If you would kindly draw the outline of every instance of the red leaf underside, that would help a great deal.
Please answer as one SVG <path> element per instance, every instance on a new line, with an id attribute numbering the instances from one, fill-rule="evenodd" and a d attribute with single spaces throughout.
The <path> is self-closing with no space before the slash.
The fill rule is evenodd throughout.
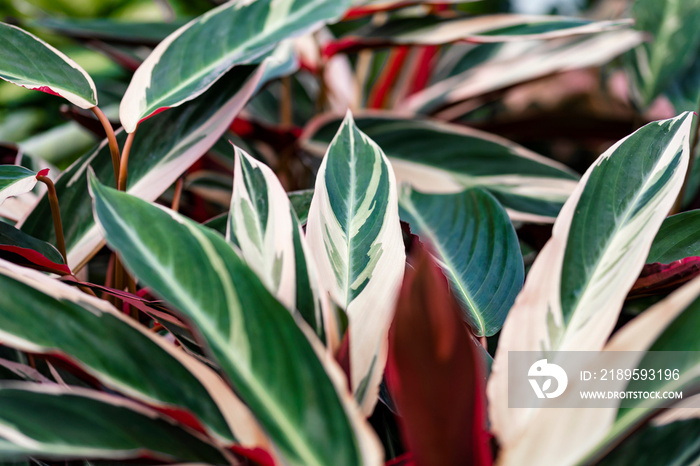
<path id="1" fill-rule="evenodd" d="M 478 349 L 478 342 L 468 331 L 461 317 L 461 312 L 449 291 L 447 280 L 424 248 L 414 245 L 414 270 L 407 270 L 389 337 L 389 358 L 386 375 L 388 385 L 402 418 L 400 423 L 405 444 L 413 454 L 416 465 L 451 464 L 490 465 L 492 461 L 489 444 L 490 436 L 486 430 L 484 371 Z"/>
<path id="2" fill-rule="evenodd" d="M 633 286 L 629 294 L 630 297 L 638 297 L 670 292 L 696 277 L 700 274 L 700 256 L 691 256 L 669 264 L 655 263 L 646 264 L 642 270 L 639 277 Z"/>

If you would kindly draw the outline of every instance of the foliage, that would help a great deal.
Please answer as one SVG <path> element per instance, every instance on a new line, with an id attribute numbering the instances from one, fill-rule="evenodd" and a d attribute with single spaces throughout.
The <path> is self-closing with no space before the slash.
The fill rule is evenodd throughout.
<path id="1" fill-rule="evenodd" d="M 697 110 L 699 105 L 697 0 L 636 0 L 624 12 L 602 0 L 583 18 L 517 13 L 500 1 L 280 0 L 169 2 L 167 11 L 136 1 L 90 2 L 79 19 L 73 4 L 37 2 L 26 8 L 4 7 L 0 12 L 20 18 L 0 25 L 0 288 L 0 461 L 39 464 L 56 461 L 289 465 L 468 464 L 695 464 L 700 457 L 698 412 L 657 402 L 603 409 L 517 409 L 508 407 L 508 351 L 600 351 L 612 359 L 618 351 L 687 351 L 685 375 L 676 381 L 630 382 L 632 389 L 698 391 L 700 308 L 700 175 Z"/>

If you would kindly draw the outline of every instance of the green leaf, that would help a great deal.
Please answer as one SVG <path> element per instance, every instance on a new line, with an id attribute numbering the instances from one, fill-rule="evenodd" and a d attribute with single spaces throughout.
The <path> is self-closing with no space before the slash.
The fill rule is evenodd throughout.
<path id="1" fill-rule="evenodd" d="M 31 271 L 0 261 L 0 286 L 5 292 L 0 295 L 0 339 L 5 343 L 20 350 L 43 354 L 60 354 L 109 387 L 148 404 L 170 409 L 186 410 L 192 413 L 217 437 L 230 441 L 234 439 L 225 419 L 202 380 L 215 379 L 215 374 L 178 351 L 159 337 L 150 334 L 104 301 L 86 295 L 76 288 L 57 282 L 40 273 Z M 223 388 L 208 383 L 209 387 Z"/>
<path id="2" fill-rule="evenodd" d="M 524 276 L 524 266 L 516 233 L 505 211 L 495 199 L 485 191 L 475 188 L 455 194 L 432 195 L 404 188 L 399 197 L 400 217 L 411 225 L 412 232 L 428 243 L 436 255 L 436 259 L 449 281 L 452 291 L 457 298 L 465 318 L 477 336 L 491 336 L 499 331 L 523 284 Z"/>
<path id="3" fill-rule="evenodd" d="M 667 264 L 687 257 L 696 256 L 700 256 L 700 237 L 697 232 L 700 231 L 700 210 L 695 210 L 671 216 L 665 219 L 652 244 L 651 249 L 647 258 L 647 263 L 652 263 L 657 262 Z"/>
<path id="4" fill-rule="evenodd" d="M 94 83 L 88 74 L 78 65 L 64 54 L 35 36 L 15 26 L 0 23 L 0 48 L 3 52 L 0 56 L 0 78 L 23 87 L 61 96 L 73 104 L 84 109 L 88 109 L 97 105 L 97 97 Z"/>
<path id="5" fill-rule="evenodd" d="M 375 404 L 386 358 L 387 335 L 405 266 L 405 253 L 399 219 L 396 180 L 390 163 L 378 145 L 358 129 L 349 111 L 319 168 L 307 223 L 307 240 L 317 264 L 322 287 L 329 292 L 332 300 L 346 311 L 349 320 L 351 385 L 356 398 L 368 415 Z"/>
<path id="6" fill-rule="evenodd" d="M 320 361 L 290 312 L 270 294 L 261 281 L 219 234 L 173 212 L 169 212 L 130 195 L 102 186 L 93 176 L 90 181 L 96 218 L 105 232 L 108 244 L 120 254 L 126 267 L 146 286 L 167 301 L 192 323 L 240 397 L 248 406 L 288 463 L 302 465 L 361 464 L 360 439 L 356 436 L 339 395 Z"/>
<path id="7" fill-rule="evenodd" d="M 526 426 L 527 411 L 507 409 L 507 389 L 508 351 L 596 351 L 602 349 L 617 321 L 623 302 L 643 267 L 655 234 L 674 203 L 682 185 L 688 165 L 693 114 L 688 112 L 675 118 L 651 123 L 613 145 L 589 168 L 576 189 L 564 206 L 554 225 L 552 236 L 536 258 L 523 289 L 509 313 L 500 336 L 489 387 L 492 426 L 501 440 L 507 442 L 521 435 Z"/>
<path id="8" fill-rule="evenodd" d="M 349 0 L 259 0 L 251 2 L 232 0 L 193 20 L 170 35 L 156 47 L 135 73 L 120 105 L 120 119 L 125 130 L 130 133 L 135 131 L 139 122 L 159 111 L 180 105 L 202 94 L 235 65 L 254 63 L 284 39 L 314 31 L 324 23 L 340 16 L 349 4 Z"/>
<path id="9" fill-rule="evenodd" d="M 681 466 L 695 464 L 700 456 L 700 419 L 689 419 L 662 425 L 649 425 L 626 440 L 598 463 L 601 466 L 656 466 L 660 465 L 675 466 Z"/>
<path id="10" fill-rule="evenodd" d="M 296 215 L 302 225 L 306 223 L 308 218 L 308 213 L 313 195 L 313 189 L 306 189 L 297 191 L 289 192 L 288 196 Z"/>
<path id="11" fill-rule="evenodd" d="M 236 154 L 233 189 L 229 214 L 229 223 L 226 238 L 240 250 L 241 256 L 274 296 L 292 312 L 297 311 L 319 336 L 324 339 L 324 316 L 331 313 L 329 306 L 323 311 L 317 281 L 317 274 L 299 223 L 286 192 L 272 170 L 240 149 L 235 147 Z"/>
<path id="12" fill-rule="evenodd" d="M 640 106 L 647 106 L 676 79 L 689 70 L 700 52 L 700 30 L 696 27 L 700 19 L 700 0 L 689 0 L 660 2 L 656 0 L 635 0 L 631 10 L 637 29 L 650 33 L 652 37 L 628 54 L 629 72 L 633 81 Z M 698 87 L 695 87 L 695 105 L 691 110 L 697 110 Z"/>
<path id="13" fill-rule="evenodd" d="M 104 459 L 125 459 L 151 456 L 165 460 L 199 461 L 217 464 L 225 464 L 229 461 L 218 449 L 204 440 L 198 435 L 164 418 L 154 411 L 122 398 L 76 387 L 65 388 L 27 383 L 5 383 L 0 386 L 0 436 L 19 448 L 32 451 L 32 456 L 56 459 L 91 458 Z M 9 453 L 7 459 L 18 453 L 6 444 Z M 0 448 L 0 459 L 4 452 Z"/>
<path id="14" fill-rule="evenodd" d="M 474 17 L 470 16 L 396 16 L 379 25 L 371 23 L 341 38 L 326 49 L 329 54 L 352 51 L 370 47 L 385 47 L 393 45 L 439 45 L 457 42 L 480 43 L 488 43 L 531 40 L 544 40 L 578 35 L 593 34 L 627 27 L 632 24 L 632 20 L 593 21 L 576 18 L 548 15 L 539 16 L 512 14 L 498 14 Z"/>
<path id="15" fill-rule="evenodd" d="M 399 183 L 408 183 L 420 191 L 431 193 L 456 193 L 472 187 L 479 187 L 487 190 L 497 198 L 515 220 L 528 220 L 551 222 L 576 186 L 577 175 L 563 165 L 536 154 L 510 141 L 491 134 L 460 126 L 417 118 L 406 118 L 386 113 L 373 112 L 356 117 L 357 126 L 378 144 L 389 158 Z M 309 124 L 303 138 L 304 147 L 318 155 L 324 151 L 340 123 L 336 117 L 328 116 L 320 118 Z"/>
<path id="16" fill-rule="evenodd" d="M 18 165 L 0 165 L 0 204 L 2 204 L 7 198 L 20 195 L 31 191 L 37 183 L 37 173 Z"/>
<path id="17" fill-rule="evenodd" d="M 699 108 L 700 102 L 700 60 L 695 59 L 691 66 L 682 72 L 677 73 L 667 87 L 664 92 L 676 110 L 677 112 L 688 111 L 695 111 Z M 698 56 L 700 56 L 700 50 L 698 50 Z"/>
<path id="18" fill-rule="evenodd" d="M 183 20 L 178 19 L 173 22 L 137 22 L 117 21 L 105 18 L 87 19 L 48 17 L 36 21 L 37 26 L 50 29 L 61 35 L 81 40 L 98 40 L 109 43 L 120 44 L 155 46 L 173 32 L 184 24 Z"/>
<path id="19" fill-rule="evenodd" d="M 20 256 L 26 265 L 36 267 L 40 269 L 62 274 L 71 274 L 58 250 L 52 245 L 43 241 L 38 240 L 24 233 L 12 226 L 4 223 L 0 223 L 0 251 L 8 252 L 11 257 L 7 260 L 15 259 Z M 1 257 L 6 255 L 0 252 Z"/>
<path id="20" fill-rule="evenodd" d="M 142 124 L 142 132 L 135 136 L 130 155 L 127 191 L 147 200 L 154 200 L 176 181 L 179 176 L 211 147 L 225 131 L 234 117 L 259 87 L 269 80 L 294 70 L 298 64 L 288 48 L 281 48 L 259 66 L 240 67 L 234 70 L 198 99 L 163 116 L 152 118 Z M 113 168 L 109 148 L 105 139 L 101 144 L 74 163 L 55 181 L 62 217 L 72 219 L 64 224 L 64 229 L 69 265 L 75 270 L 85 263 L 102 244 L 103 239 L 94 222 L 86 177 L 88 166 L 92 167 L 100 180 L 106 184 L 114 186 Z M 19 226 L 25 232 L 39 239 L 50 242 L 55 242 L 53 227 L 46 219 L 50 216 L 49 201 L 45 196 L 31 213 Z M 127 134 L 121 132 L 116 136 L 121 146 L 124 142 Z"/>

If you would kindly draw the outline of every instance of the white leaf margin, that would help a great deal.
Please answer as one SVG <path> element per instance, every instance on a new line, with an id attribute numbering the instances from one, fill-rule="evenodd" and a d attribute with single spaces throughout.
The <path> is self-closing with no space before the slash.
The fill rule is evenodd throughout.
<path id="1" fill-rule="evenodd" d="M 616 245 L 609 245 L 607 250 L 626 251 L 624 264 L 606 263 L 607 272 L 601 288 L 593 290 L 589 285 L 584 292 L 558 345 L 554 346 L 550 340 L 550 326 L 563 327 L 560 294 L 561 272 L 569 233 L 579 200 L 592 173 L 599 164 L 610 157 L 630 135 L 617 142 L 598 158 L 585 173 L 575 191 L 567 201 L 554 224 L 552 236 L 538 256 L 529 272 L 524 286 L 508 316 L 503 327 L 487 388 L 489 404 L 489 417 L 493 431 L 505 449 L 515 442 L 529 425 L 533 410 L 508 408 L 508 351 L 539 351 L 546 349 L 565 351 L 597 351 L 602 349 L 613 329 L 628 291 L 635 281 L 644 264 L 656 232 L 676 200 L 687 170 L 690 150 L 689 142 L 693 119 L 693 112 L 686 112 L 668 121 L 682 121 L 681 125 L 656 165 L 655 170 L 662 170 L 677 153 L 678 147 L 682 148 L 682 162 L 656 198 L 657 204 L 645 209 L 650 211 L 644 226 L 634 240 L 629 242 L 629 236 L 618 232 Z M 638 220 L 626 225 L 635 227 Z M 591 318 L 591 312 L 595 312 L 595 318 Z M 667 150 L 670 146 L 677 150 Z"/>
<path id="2" fill-rule="evenodd" d="M 393 317 L 395 305 L 405 269 L 405 251 L 399 217 L 397 183 L 391 163 L 379 146 L 358 129 L 364 143 L 370 145 L 387 168 L 390 186 L 387 212 L 380 235 L 374 243 L 382 245 L 383 252 L 374 269 L 373 276 L 361 293 L 346 305 L 347 293 L 336 280 L 331 257 L 325 246 L 324 234 L 342 240 L 344 233 L 338 229 L 339 225 L 331 207 L 325 177 L 328 155 L 346 126 L 356 126 L 349 110 L 344 121 L 331 143 L 318 171 L 314 193 L 308 215 L 306 239 L 316 263 L 322 285 L 330 294 L 331 299 L 346 310 L 348 317 L 348 329 L 350 341 L 351 386 L 354 394 L 359 389 L 362 381 L 366 379 L 365 396 L 359 402 L 364 413 L 369 416 L 376 402 L 388 351 L 388 333 Z"/>

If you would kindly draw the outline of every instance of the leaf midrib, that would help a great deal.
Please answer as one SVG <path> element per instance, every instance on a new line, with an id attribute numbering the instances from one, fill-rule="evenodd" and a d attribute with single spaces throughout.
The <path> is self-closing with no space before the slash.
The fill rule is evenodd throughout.
<path id="1" fill-rule="evenodd" d="M 438 235 L 429 227 L 415 208 L 411 200 L 404 197 L 401 203 L 404 208 L 415 218 L 421 231 L 427 235 L 436 251 L 442 259 L 442 261 L 446 266 L 454 284 L 456 285 L 460 293 L 465 299 L 469 307 L 470 313 L 476 320 L 480 333 L 486 335 L 486 330 L 484 321 L 476 305 L 468 291 L 462 283 L 460 278 L 456 273 L 456 267 L 445 250 L 442 244 L 438 239 Z"/>
<path id="2" fill-rule="evenodd" d="M 601 265 L 602 258 L 606 256 L 610 248 L 613 238 L 615 238 L 631 217 L 640 198 L 642 198 L 649 186 L 649 181 L 656 168 L 664 157 L 663 153 L 657 160 L 649 171 L 639 189 L 633 198 L 632 202 L 629 202 L 621 220 L 617 222 L 613 230 L 605 242 L 605 246 L 601 251 L 596 260 L 594 267 L 584 283 L 583 290 L 570 309 L 574 309 L 566 320 L 566 330 L 560 339 L 560 343 L 566 340 L 571 331 L 575 330 L 569 325 L 578 311 L 581 300 L 585 294 L 594 276 L 596 276 Z M 668 149 L 668 146 L 665 147 L 664 155 Z M 606 160 L 610 160 L 613 154 Z M 566 254 L 566 247 L 563 253 Z M 571 230 L 569 230 L 569 235 L 571 234 Z"/>

